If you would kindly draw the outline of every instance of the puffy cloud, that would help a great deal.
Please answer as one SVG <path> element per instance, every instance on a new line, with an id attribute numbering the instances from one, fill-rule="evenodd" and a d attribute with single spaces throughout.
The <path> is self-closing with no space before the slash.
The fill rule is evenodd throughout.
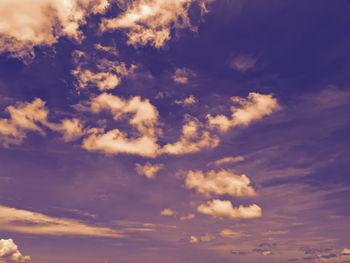
<path id="1" fill-rule="evenodd" d="M 177 104 L 186 106 L 194 104 L 198 102 L 198 100 L 192 95 L 190 95 L 190 96 L 182 100 L 176 100 L 175 103 Z"/>
<path id="2" fill-rule="evenodd" d="M 224 132 L 233 127 L 240 125 L 245 126 L 249 125 L 252 121 L 260 119 L 265 116 L 271 114 L 276 110 L 280 109 L 277 99 L 273 98 L 272 95 L 267 95 L 256 93 L 249 93 L 247 99 L 242 98 L 238 97 L 233 97 L 232 100 L 233 102 L 238 104 L 240 107 L 231 107 L 232 114 L 230 119 L 223 115 L 218 115 L 214 117 L 209 114 L 207 116 L 209 123 L 209 127 L 213 128 L 217 127 L 220 131 Z"/>
<path id="3" fill-rule="evenodd" d="M 200 137 L 199 132 L 200 125 L 197 120 L 190 120 L 185 123 L 182 128 L 182 135 L 178 141 L 174 143 L 170 143 L 165 145 L 161 150 L 161 152 L 166 154 L 177 155 L 189 153 L 197 152 L 204 148 L 215 148 L 219 143 L 219 139 L 215 136 L 211 135 L 208 131 L 203 131 Z"/>
<path id="4" fill-rule="evenodd" d="M 45 133 L 39 125 L 38 127 L 38 123 L 45 123 L 48 115 L 48 111 L 45 106 L 45 102 L 40 99 L 36 99 L 29 103 L 19 103 L 15 106 L 8 106 L 6 110 L 10 115 L 10 119 L 0 119 L 0 139 L 2 143 L 6 146 L 9 144 L 20 144 L 26 136 L 26 131 L 34 131 L 44 135 Z"/>
<path id="5" fill-rule="evenodd" d="M 108 6 L 108 0 L 68 0 L 64 1 L 48 0 L 36 0 L 32 1 L 24 0 L 2 0 L 0 3 L 0 15 L 1 19 L 0 26 L 0 52 L 10 52 L 13 56 L 20 57 L 32 57 L 34 54 L 33 47 L 41 45 L 51 45 L 55 43 L 60 36 L 67 36 L 73 39 L 81 40 L 83 36 L 79 29 L 80 25 L 85 23 L 85 17 L 93 13 L 102 13 Z"/>
<path id="6" fill-rule="evenodd" d="M 181 221 L 190 220 L 195 218 L 195 214 L 191 213 L 186 216 L 184 216 L 180 217 L 180 219 Z"/>
<path id="7" fill-rule="evenodd" d="M 185 180 L 185 184 L 188 189 L 195 189 L 199 192 L 209 197 L 211 193 L 219 195 L 229 194 L 228 195 L 241 197 L 244 196 L 255 196 L 256 193 L 251 185 L 250 187 L 250 180 L 245 174 L 239 175 L 234 174 L 231 172 L 226 170 L 222 170 L 218 172 L 211 170 L 204 175 L 202 171 L 190 171 L 187 175 Z"/>
<path id="8" fill-rule="evenodd" d="M 148 162 L 143 166 L 137 163 L 136 166 L 136 170 L 139 175 L 143 175 L 147 177 L 149 179 L 151 179 L 155 177 L 157 172 L 165 167 L 164 166 L 163 164 L 152 165 L 150 162 Z"/>
<path id="9" fill-rule="evenodd" d="M 159 213 L 163 216 L 172 216 L 176 215 L 176 212 L 171 209 L 167 208 L 164 209 Z"/>
<path id="10" fill-rule="evenodd" d="M 203 242 L 209 242 L 215 239 L 215 236 L 211 235 L 207 233 L 204 235 L 200 236 L 200 240 Z"/>
<path id="11" fill-rule="evenodd" d="M 231 163 L 242 161 L 244 160 L 244 157 L 242 156 L 238 156 L 234 157 L 225 157 L 214 162 L 212 163 L 218 166 L 221 166 L 222 164 Z"/>
<path id="12" fill-rule="evenodd" d="M 49 111 L 45 105 L 45 102 L 38 98 L 37 98 L 30 102 L 20 102 L 13 106 L 8 106 L 6 110 L 10 115 L 10 119 L 0 119 L 0 141 L 6 146 L 9 144 L 20 144 L 26 136 L 27 131 L 32 131 L 40 133 L 41 135 L 45 135 L 45 131 L 43 130 L 43 126 L 62 133 L 64 141 L 70 141 L 83 135 L 83 129 L 79 119 L 63 119 L 60 124 L 51 123 L 47 120 Z"/>
<path id="13" fill-rule="evenodd" d="M 26 210 L 17 209 L 4 206 L 0 206 L 0 229 L 8 231 L 23 233 L 46 235 L 72 235 L 93 236 L 116 237 L 121 237 L 122 235 L 116 230 L 104 227 L 91 226 L 77 220 L 52 217 L 39 213 Z"/>
<path id="14" fill-rule="evenodd" d="M 250 56 L 242 56 L 242 55 L 234 58 L 229 62 L 229 66 L 235 70 L 240 72 L 244 73 L 250 69 L 252 69 L 255 67 L 256 63 L 257 60 L 254 58 Z"/>
<path id="15" fill-rule="evenodd" d="M 52 130 L 60 132 L 63 134 L 63 140 L 66 142 L 74 140 L 79 138 L 84 135 L 83 126 L 80 120 L 76 118 L 72 118 L 74 119 L 63 119 L 60 124 L 46 123 L 46 125 L 52 129 Z"/>
<path id="16" fill-rule="evenodd" d="M 231 219 L 243 219 L 256 218 L 261 217 L 262 213 L 261 209 L 258 205 L 254 204 L 247 207 L 241 205 L 237 208 L 233 207 L 231 202 L 226 200 L 222 201 L 222 200 L 215 199 L 197 207 L 197 212 L 219 218 L 225 217 L 229 217 Z"/>
<path id="17" fill-rule="evenodd" d="M 100 151 L 109 154 L 116 154 L 120 153 L 133 154 L 149 157 L 154 157 L 157 155 L 159 147 L 156 141 L 157 141 L 155 127 L 158 117 L 158 110 L 147 100 L 142 101 L 140 97 L 134 97 L 129 100 L 125 100 L 119 97 L 107 93 L 103 93 L 91 101 L 91 110 L 96 113 L 106 110 L 112 113 L 115 120 L 119 120 L 131 113 L 134 116 L 129 119 L 129 124 L 135 127 L 141 135 L 135 138 L 129 138 L 128 134 L 117 129 L 111 130 L 105 133 L 103 130 L 93 130 L 89 136 L 83 142 L 83 148 L 92 151 Z"/>
<path id="18" fill-rule="evenodd" d="M 193 243 L 198 243 L 199 241 L 199 239 L 198 238 L 194 236 L 190 236 L 190 238 L 189 242 L 195 244 Z"/>
<path id="19" fill-rule="evenodd" d="M 162 47 L 171 37 L 171 28 L 190 28 L 195 31 L 195 29 L 191 24 L 188 15 L 188 11 L 192 3 L 198 3 L 201 8 L 203 13 L 206 11 L 205 3 L 212 1 L 210 0 L 179 0 L 175 1 L 171 0 L 135 0 L 125 7 L 125 11 L 118 17 L 111 19 L 103 19 L 101 26 L 101 31 L 117 29 L 122 29 L 126 31 L 129 39 L 127 43 L 134 46 L 151 44 L 153 46 L 157 48 Z"/>
<path id="20" fill-rule="evenodd" d="M 100 91 L 109 90 L 116 88 L 121 82 L 122 78 L 127 76 L 132 73 L 136 67 L 135 65 L 131 65 L 128 69 L 124 62 L 120 62 L 116 60 L 96 59 L 96 56 L 91 56 L 91 58 L 85 53 L 81 51 L 76 50 L 73 54 L 74 61 L 77 66 L 78 67 L 70 72 L 76 77 L 78 85 L 76 86 L 80 89 L 83 89 L 89 86 L 97 87 Z M 111 47 L 105 47 L 98 45 L 98 49 L 103 51 L 115 53 L 115 50 Z M 88 69 L 90 68 L 94 68 L 94 70 Z M 94 64 L 93 67 L 89 64 Z"/>
<path id="21" fill-rule="evenodd" d="M 194 72 L 187 68 L 177 68 L 173 76 L 173 80 L 178 83 L 185 84 L 187 83 L 189 78 L 196 75 Z"/>
<path id="22" fill-rule="evenodd" d="M 13 262 L 24 262 L 30 260 L 30 256 L 23 256 L 19 250 L 17 245 L 16 245 L 12 239 L 0 239 L 0 263 Z"/>

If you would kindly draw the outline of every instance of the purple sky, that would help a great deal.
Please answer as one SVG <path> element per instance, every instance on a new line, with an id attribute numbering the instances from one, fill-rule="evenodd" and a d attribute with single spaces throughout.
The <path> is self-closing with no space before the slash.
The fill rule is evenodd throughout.
<path id="1" fill-rule="evenodd" d="M 332 262 L 350 262 L 350 118 L 350 25 L 350 2 L 345 0 L 330 1 L 324 0 L 75 0 L 0 0 L 0 263 L 22 262 L 45 263 L 233 263 Z"/>

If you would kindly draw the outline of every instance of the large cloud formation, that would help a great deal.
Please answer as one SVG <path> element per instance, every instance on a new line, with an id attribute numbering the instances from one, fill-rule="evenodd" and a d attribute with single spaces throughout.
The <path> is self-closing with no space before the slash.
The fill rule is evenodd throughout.
<path id="1" fill-rule="evenodd" d="M 30 257 L 28 256 L 23 256 L 19 250 L 17 245 L 16 245 L 12 239 L 0 239 L 0 263 L 15 262 L 24 262 L 30 260 Z"/>
<path id="2" fill-rule="evenodd" d="M 34 54 L 33 47 L 41 45 L 51 45 L 55 43 L 60 36 L 65 36 L 79 41 L 84 37 L 79 29 L 80 25 L 85 23 L 86 16 L 93 13 L 102 13 L 107 8 L 109 4 L 107 0 L 67 0 L 63 1 L 51 0 L 2 0 L 0 3 L 0 52 L 9 52 L 16 57 L 32 57 Z"/>
<path id="3" fill-rule="evenodd" d="M 111 19 L 107 18 L 103 20 L 101 27 L 102 31 L 108 30 L 121 29 L 127 32 L 128 39 L 127 43 L 136 46 L 150 44 L 157 48 L 162 47 L 171 37 L 171 29 L 188 28 L 195 30 L 197 29 L 192 26 L 188 14 L 188 10 L 193 3 L 197 3 L 200 7 L 203 13 L 207 12 L 206 3 L 211 2 L 211 0 L 139 0 L 137 1 L 127 2 L 124 7 L 125 11 L 118 17 Z"/>

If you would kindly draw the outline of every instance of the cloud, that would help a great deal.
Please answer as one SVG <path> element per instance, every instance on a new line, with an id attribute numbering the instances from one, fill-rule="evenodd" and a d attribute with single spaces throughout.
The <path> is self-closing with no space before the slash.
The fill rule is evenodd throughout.
<path id="1" fill-rule="evenodd" d="M 211 1 L 209 0 L 180 0 L 176 1 L 170 0 L 136 0 L 124 6 L 124 12 L 118 17 L 110 19 L 106 18 L 102 20 L 101 31 L 119 29 L 125 31 L 128 37 L 127 44 L 135 46 L 143 46 L 149 44 L 157 48 L 164 46 L 165 42 L 171 39 L 171 29 L 189 28 L 193 30 L 197 29 L 191 25 L 188 15 L 188 10 L 193 3 L 197 3 L 204 14 L 207 10 L 205 4 Z"/>
<path id="2" fill-rule="evenodd" d="M 68 0 L 64 1 L 48 0 L 23 1 L 21 0 L 4 0 L 0 2 L 0 15 L 1 19 L 0 26 L 0 53 L 5 52 L 9 52 L 13 57 L 29 58 L 34 56 L 34 52 L 33 48 L 36 46 L 49 46 L 57 42 L 59 36 L 65 36 L 80 41 L 83 37 L 82 33 L 79 29 L 80 25 L 84 24 L 86 16 L 95 13 L 103 13 L 108 6 L 108 0 Z"/>
<path id="3" fill-rule="evenodd" d="M 241 125 L 245 126 L 249 125 L 252 121 L 260 119 L 265 116 L 271 114 L 280 108 L 277 100 L 270 95 L 266 95 L 257 93 L 249 93 L 247 99 L 242 98 L 238 97 L 233 97 L 232 100 L 235 103 L 239 105 L 239 107 L 231 107 L 232 114 L 230 119 L 224 115 L 218 115 L 213 117 L 208 113 L 207 118 L 209 123 L 209 127 L 214 128 L 218 128 L 221 132 L 226 132 L 229 128 Z"/>
<path id="4" fill-rule="evenodd" d="M 189 78 L 195 76 L 196 74 L 191 70 L 187 68 L 177 68 L 173 76 L 173 81 L 178 83 L 185 84 L 188 82 Z"/>
<path id="5" fill-rule="evenodd" d="M 23 262 L 27 261 L 31 259 L 30 256 L 23 256 L 19 250 L 17 245 L 16 245 L 12 239 L 0 239 L 0 263 L 15 262 Z"/>
<path id="6" fill-rule="evenodd" d="M 190 96 L 182 100 L 176 100 L 175 103 L 177 104 L 186 106 L 191 105 L 199 102 L 198 101 L 193 95 L 190 95 Z"/>
<path id="7" fill-rule="evenodd" d="M 190 238 L 189 242 L 193 244 L 200 242 L 199 241 L 199 239 L 198 238 L 194 236 L 190 236 Z"/>
<path id="8" fill-rule="evenodd" d="M 202 171 L 189 171 L 187 175 L 185 180 L 185 184 L 188 189 L 194 189 L 198 192 L 208 196 L 212 194 L 222 195 L 227 194 L 232 196 L 236 196 L 240 197 L 245 196 L 256 196 L 256 193 L 252 186 L 250 186 L 250 180 L 245 174 L 239 175 L 234 174 L 227 170 L 222 170 L 218 172 L 211 170 L 204 175 Z"/>
<path id="9" fill-rule="evenodd" d="M 231 219 L 245 219 L 256 218 L 261 217 L 262 211 L 260 207 L 255 204 L 245 207 L 241 205 L 237 208 L 233 207 L 231 202 L 226 200 L 222 201 L 222 200 L 215 199 L 197 207 L 197 211 L 200 213 L 213 216 L 218 218 L 227 217 Z"/>
<path id="10" fill-rule="evenodd" d="M 180 217 L 180 219 L 181 221 L 190 220 L 195 218 L 195 214 L 191 213 L 186 216 L 184 216 Z"/>
<path id="11" fill-rule="evenodd" d="M 228 163 L 233 163 L 245 160 L 243 156 L 237 156 L 235 157 L 225 157 L 214 162 L 212 163 L 218 166 L 222 166 L 220 165 Z"/>
<path id="12" fill-rule="evenodd" d="M 159 213 L 163 216 L 173 216 L 177 214 L 176 212 L 171 209 L 167 208 L 164 209 Z"/>
<path id="13" fill-rule="evenodd" d="M 229 62 L 229 66 L 233 69 L 242 73 L 244 73 L 250 69 L 252 69 L 255 67 L 257 60 L 254 58 L 250 56 L 245 56 L 241 55 L 234 58 Z"/>
<path id="14" fill-rule="evenodd" d="M 220 232 L 220 236 L 227 238 L 233 238 L 233 239 L 242 237 L 243 236 L 242 233 L 233 231 L 234 230 L 228 229 L 224 229 Z"/>
<path id="15" fill-rule="evenodd" d="M 160 152 L 172 155 L 178 155 L 197 152 L 205 148 L 211 149 L 217 147 L 219 143 L 219 138 L 210 134 L 208 131 L 203 131 L 201 136 L 199 133 L 200 123 L 196 120 L 189 120 L 182 126 L 182 135 L 178 141 L 174 143 L 170 143 L 163 146 Z"/>
<path id="16" fill-rule="evenodd" d="M 153 165 L 149 162 L 148 162 L 143 166 L 137 163 L 136 166 L 136 170 L 139 175 L 143 175 L 147 177 L 149 179 L 153 179 L 156 175 L 158 171 L 164 168 L 164 165 L 162 164 Z"/>
<path id="17" fill-rule="evenodd" d="M 83 89 L 90 86 L 97 87 L 100 91 L 111 90 L 116 88 L 121 82 L 123 77 L 125 77 L 133 73 L 136 66 L 132 64 L 128 69 L 124 62 L 119 62 L 115 57 L 115 60 L 109 60 L 105 58 L 101 59 L 96 59 L 97 55 L 95 54 L 89 56 L 85 53 L 81 51 L 76 50 L 73 54 L 74 62 L 77 65 L 75 69 L 71 71 L 72 75 L 76 78 L 78 84 L 77 87 L 79 89 Z M 114 49 L 110 47 L 97 46 L 98 50 L 102 50 L 106 52 L 110 52 L 115 53 Z M 89 69 L 94 67 L 94 70 Z"/>
<path id="18" fill-rule="evenodd" d="M 46 134 L 42 127 L 48 127 L 49 129 L 63 133 L 63 141 L 70 141 L 79 138 L 84 134 L 82 125 L 79 119 L 64 119 L 58 124 L 52 123 L 47 120 L 49 111 L 45 105 L 45 102 L 38 98 L 37 98 L 30 102 L 19 102 L 14 106 L 8 106 L 5 111 L 10 114 L 10 119 L 0 119 L 0 140 L 6 147 L 10 144 L 21 144 L 26 137 L 28 131 L 37 132 L 42 135 Z"/>
<path id="19" fill-rule="evenodd" d="M 349 255 L 350 257 L 350 249 L 346 248 L 344 248 L 341 252 L 342 255 Z"/>
<path id="20" fill-rule="evenodd" d="M 155 125 L 157 124 L 158 116 L 158 111 L 147 99 L 143 100 L 137 96 L 127 100 L 107 93 L 103 93 L 91 101 L 91 111 L 97 113 L 106 110 L 113 114 L 114 120 L 121 120 L 130 114 L 134 115 L 128 120 L 129 124 L 137 129 L 139 136 L 135 138 L 129 138 L 128 134 L 117 129 L 111 130 L 105 133 L 104 131 L 99 129 L 90 130 L 91 134 L 83 140 L 83 148 L 90 151 L 100 151 L 107 154 L 117 154 L 121 153 L 132 154 L 136 154 L 147 157 L 154 157 L 157 155 L 159 147 L 157 143 Z"/>
<path id="21" fill-rule="evenodd" d="M 12 208 L 4 206 L 0 206 L 0 229 L 5 231 L 43 235 L 69 235 L 90 236 L 113 237 L 122 237 L 123 235 L 116 230 L 104 227 L 91 226 L 89 225 L 74 219 L 69 219 L 52 217 L 39 213 L 26 210 Z"/>

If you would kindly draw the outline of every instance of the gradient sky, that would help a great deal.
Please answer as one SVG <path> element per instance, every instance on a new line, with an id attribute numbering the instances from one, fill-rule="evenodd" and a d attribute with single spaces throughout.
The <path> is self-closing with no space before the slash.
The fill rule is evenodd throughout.
<path id="1" fill-rule="evenodd" d="M 96 0 L 0 0 L 0 263 L 21 262 L 48 263 L 215 263 L 350 262 L 350 88 L 350 2 L 345 0 Z"/>

